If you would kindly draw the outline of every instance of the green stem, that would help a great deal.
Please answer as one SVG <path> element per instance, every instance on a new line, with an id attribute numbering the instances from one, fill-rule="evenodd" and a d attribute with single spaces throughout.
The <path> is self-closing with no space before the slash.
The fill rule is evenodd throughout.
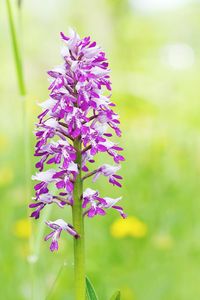
<path id="1" fill-rule="evenodd" d="M 77 157 L 76 162 L 79 167 L 79 173 L 76 179 L 74 186 L 74 203 L 72 208 L 73 220 L 73 225 L 76 230 L 79 234 L 80 238 L 74 240 L 74 262 L 75 284 L 75 300 L 85 300 L 86 291 L 85 286 L 85 261 L 84 238 L 84 225 L 82 205 L 81 197 L 83 192 L 83 185 L 81 175 L 81 141 L 77 139 L 74 142 L 74 146 L 77 151 Z"/>
<path id="2" fill-rule="evenodd" d="M 16 69 L 18 84 L 20 95 L 24 96 L 26 93 L 25 85 L 24 81 L 23 72 L 22 63 L 19 45 L 17 39 L 13 16 L 10 3 L 10 0 L 6 0 L 7 10 L 8 18 L 10 29 L 12 43 L 13 47 L 13 51 Z"/>

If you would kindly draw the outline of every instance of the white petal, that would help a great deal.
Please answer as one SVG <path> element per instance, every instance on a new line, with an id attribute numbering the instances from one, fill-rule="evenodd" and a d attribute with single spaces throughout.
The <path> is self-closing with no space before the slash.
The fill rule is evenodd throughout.
<path id="1" fill-rule="evenodd" d="M 92 68 L 91 72 L 96 75 L 101 76 L 103 76 L 109 74 L 109 70 L 100 68 L 100 67 L 95 66 L 95 67 Z"/>
<path id="2" fill-rule="evenodd" d="M 110 102 L 109 98 L 108 98 L 104 96 L 100 96 L 99 98 L 93 98 L 93 100 L 98 106 L 103 105 L 107 107 L 108 107 L 108 105 Z M 98 118 L 100 120 L 102 119 L 103 120 L 100 115 Z M 107 117 L 106 120 L 107 122 Z"/>
<path id="3" fill-rule="evenodd" d="M 47 99 L 47 100 L 43 102 L 38 104 L 40 106 L 45 109 L 52 109 L 56 103 L 55 100 L 54 100 L 50 98 L 51 99 Z"/>
<path id="4" fill-rule="evenodd" d="M 64 75 L 66 72 L 64 65 L 58 65 L 60 66 L 56 66 L 56 67 L 52 69 L 52 71 L 60 73 Z"/>
<path id="5" fill-rule="evenodd" d="M 99 124 L 97 122 L 94 126 L 94 128 L 97 132 L 98 131 L 99 134 L 102 135 L 106 132 L 108 127 L 107 123 L 102 125 L 103 124 Z"/>
<path id="6" fill-rule="evenodd" d="M 74 71 L 75 71 L 78 64 L 78 61 L 73 61 L 71 65 L 71 70 Z"/>
<path id="7" fill-rule="evenodd" d="M 80 39 L 80 37 L 76 31 L 71 27 L 69 27 L 69 37 L 72 38 L 75 36 L 79 39 Z"/>
<path id="8" fill-rule="evenodd" d="M 39 201 L 43 202 L 44 203 L 51 203 L 53 198 L 53 196 L 52 195 L 48 193 L 49 194 L 43 194 L 39 196 Z"/>
<path id="9" fill-rule="evenodd" d="M 66 140 L 59 140 L 58 143 L 59 145 L 68 146 L 69 146 L 69 142 Z"/>
<path id="10" fill-rule="evenodd" d="M 105 164 L 101 166 L 102 172 L 105 176 L 110 176 L 116 173 L 121 167 L 120 165 L 118 166 L 113 166 L 106 164 Z"/>
<path id="11" fill-rule="evenodd" d="M 101 48 L 97 46 L 96 47 L 88 48 L 84 49 L 84 57 L 87 58 L 91 58 L 95 56 L 100 52 Z"/>
<path id="12" fill-rule="evenodd" d="M 58 125 L 58 123 L 55 119 L 51 118 L 52 119 L 47 119 L 49 120 L 45 121 L 45 125 L 51 127 L 55 129 Z"/>
<path id="13" fill-rule="evenodd" d="M 69 48 L 69 49 L 73 51 L 73 47 L 74 48 L 76 44 L 80 39 L 79 35 L 72 29 L 69 30 L 70 35 L 70 39 L 66 42 Z"/>
<path id="14" fill-rule="evenodd" d="M 65 46 L 61 48 L 61 54 L 63 57 L 68 56 L 69 56 L 69 49 Z"/>
<path id="15" fill-rule="evenodd" d="M 51 222 L 50 220 L 51 223 L 56 225 L 60 227 L 65 230 L 67 230 L 68 226 L 68 224 L 62 219 L 56 219 L 58 220 Z"/>
<path id="16" fill-rule="evenodd" d="M 121 197 L 115 199 L 107 197 L 104 197 L 104 199 L 107 203 L 108 204 L 103 207 L 110 208 L 114 205 L 123 198 Z"/>
<path id="17" fill-rule="evenodd" d="M 41 181 L 50 182 L 52 181 L 52 176 L 57 172 L 53 169 L 49 169 L 51 170 L 43 171 L 45 172 L 36 173 L 35 177 L 33 174 L 32 178 L 33 180 L 37 180 Z"/>
<path id="18" fill-rule="evenodd" d="M 112 148 L 115 144 L 113 142 L 106 140 L 106 142 L 102 142 L 101 145 L 102 145 L 109 149 L 110 148 Z"/>
<path id="19" fill-rule="evenodd" d="M 77 173 L 78 173 L 78 169 L 77 164 L 73 163 L 75 162 L 70 162 L 70 163 L 67 169 L 69 171 L 73 171 Z"/>
<path id="20" fill-rule="evenodd" d="M 97 191 L 96 191 L 92 189 L 88 188 L 84 191 L 83 196 L 84 197 L 89 197 L 95 194 Z"/>

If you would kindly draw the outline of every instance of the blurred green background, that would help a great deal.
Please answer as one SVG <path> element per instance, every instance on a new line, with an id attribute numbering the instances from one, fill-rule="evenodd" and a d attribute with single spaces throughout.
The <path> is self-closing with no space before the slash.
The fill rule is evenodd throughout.
<path id="1" fill-rule="evenodd" d="M 200 300 L 200 287 L 198 283 L 200 274 L 200 203 L 199 199 L 200 191 L 199 175 L 200 171 L 200 105 L 199 96 L 200 78 L 199 74 L 200 64 L 200 1 L 168 0 L 65 0 L 21 1 L 21 3 L 21 10 L 17 11 L 17 1 L 12 1 L 15 21 L 19 23 L 27 90 L 26 105 L 28 116 L 28 129 L 31 147 L 29 152 L 31 173 L 35 173 L 33 154 L 35 141 L 32 133 L 39 109 L 37 103 L 48 98 L 46 71 L 61 63 L 59 31 L 67 32 L 69 26 L 78 31 L 81 36 L 91 35 L 106 51 L 112 71 L 113 91 L 113 99 L 117 104 L 117 111 L 121 117 L 123 136 L 119 142 L 125 149 L 126 160 L 123 164 L 121 173 L 124 177 L 124 184 L 122 190 L 112 188 L 104 179 L 99 180 L 96 185 L 103 195 L 114 196 L 123 196 L 123 205 L 129 217 L 125 222 L 121 221 L 117 213 L 112 212 L 105 217 L 98 217 L 86 220 L 86 253 L 87 273 L 93 282 L 101 300 L 107 300 L 115 290 L 120 289 L 122 293 L 122 300 Z M 73 300 L 73 240 L 63 234 L 58 252 L 51 254 L 47 245 L 42 239 L 49 229 L 44 229 L 42 220 L 30 223 L 27 217 L 30 211 L 26 208 L 31 199 L 27 199 L 24 176 L 24 144 L 22 116 L 22 100 L 18 93 L 5 1 L 0 1 L 0 65 L 1 69 L 0 92 L 1 113 L 0 132 L 0 199 L 1 203 L 0 216 L 0 299 L 9 300 L 37 299 L 38 300 Z M 47 216 L 52 219 L 63 216 L 68 222 L 71 218 L 69 211 L 61 211 L 55 208 Z"/>

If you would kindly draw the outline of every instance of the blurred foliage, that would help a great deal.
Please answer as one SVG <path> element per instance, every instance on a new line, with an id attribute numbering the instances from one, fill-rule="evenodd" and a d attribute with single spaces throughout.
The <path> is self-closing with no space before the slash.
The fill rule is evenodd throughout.
<path id="1" fill-rule="evenodd" d="M 23 47 L 23 54 L 28 94 L 28 111 L 30 127 L 32 170 L 34 174 L 33 146 L 35 142 L 32 132 L 39 109 L 36 104 L 48 98 L 46 70 L 60 63 L 59 50 L 61 45 L 58 32 L 67 30 L 70 25 L 82 35 L 90 35 L 106 50 L 112 70 L 113 88 L 113 99 L 118 104 L 117 109 L 121 117 L 123 136 L 120 143 L 125 149 L 126 161 L 123 165 L 121 173 L 124 177 L 123 190 L 112 189 L 102 178 L 96 185 L 103 194 L 113 196 L 123 195 L 123 204 L 129 216 L 127 228 L 114 212 L 104 218 L 98 217 L 86 221 L 86 234 L 87 272 L 102 300 L 107 299 L 116 290 L 121 290 L 123 300 L 184 300 L 200 298 L 200 288 L 198 284 L 200 257 L 200 240 L 199 203 L 200 143 L 199 133 L 200 127 L 199 75 L 200 55 L 199 29 L 200 7 L 199 1 L 191 1 L 167 10 L 162 9 L 149 11 L 137 6 L 138 0 L 93 0 L 27 1 L 22 1 L 20 14 L 15 10 L 15 17 L 19 19 L 22 33 L 20 37 Z M 0 38 L 1 76 L 0 87 L 1 115 L 0 138 L 0 187 L 1 199 L 0 222 L 1 229 L 0 274 L 0 298 L 8 300 L 36 299 L 43 300 L 48 293 L 48 300 L 73 299 L 73 241 L 67 236 L 62 238 L 59 252 L 55 254 L 50 253 L 47 243 L 41 242 L 38 257 L 30 252 L 28 237 L 32 230 L 33 236 L 37 239 L 40 221 L 33 223 L 31 228 L 27 218 L 28 213 L 27 205 L 30 200 L 24 198 L 25 190 L 23 168 L 22 104 L 18 96 L 16 80 L 4 2 L 0 1 Z M 60 213 L 70 221 L 70 212 L 61 212 L 56 208 L 51 213 L 51 218 L 60 217 Z M 122 235 L 116 230 L 122 230 L 124 225 L 124 231 Z M 17 1 L 13 1 L 13 7 L 17 6 Z M 160 0 L 156 3 L 168 2 Z M 34 293 L 31 299 L 31 289 Z M 177 53 L 172 49 L 179 49 Z"/>

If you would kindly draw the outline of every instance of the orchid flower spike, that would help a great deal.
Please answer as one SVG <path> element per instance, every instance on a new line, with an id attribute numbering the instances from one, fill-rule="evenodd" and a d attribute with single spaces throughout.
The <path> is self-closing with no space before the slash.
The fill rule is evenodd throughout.
<path id="1" fill-rule="evenodd" d="M 94 183 L 100 175 L 105 176 L 112 185 L 121 187 L 121 176 L 116 174 L 124 158 L 121 154 L 122 148 L 108 139 L 114 135 L 121 136 L 119 116 L 113 110 L 114 104 L 111 100 L 111 86 L 108 63 L 105 54 L 99 46 L 88 37 L 82 38 L 71 29 L 69 37 L 61 32 L 61 38 L 64 45 L 61 51 L 63 63 L 48 72 L 50 84 L 49 89 L 49 98 L 41 104 L 42 112 L 38 117 L 35 134 L 37 141 L 34 154 L 38 159 L 36 166 L 38 173 L 31 178 L 36 181 L 34 202 L 29 205 L 33 210 L 31 217 L 38 219 L 44 208 L 48 205 L 65 209 L 74 205 L 75 199 L 74 188 L 78 177 L 85 186 L 87 178 L 92 176 Z M 114 205 L 122 198 L 113 199 L 108 197 L 100 197 L 99 192 L 87 187 L 80 197 L 83 215 L 91 218 L 97 215 L 105 215 L 108 209 L 112 208 L 120 213 L 123 218 L 125 217 L 122 207 Z M 45 222 L 53 231 L 46 236 L 45 240 L 52 239 L 50 248 L 52 252 L 58 249 L 58 240 L 63 230 L 78 239 L 80 235 L 74 227 L 63 220 Z M 113 161 L 114 165 L 104 164 L 96 169 L 92 169 L 92 165 L 95 161 L 95 155 L 106 152 Z M 76 148 L 77 143 L 81 146 Z"/>

